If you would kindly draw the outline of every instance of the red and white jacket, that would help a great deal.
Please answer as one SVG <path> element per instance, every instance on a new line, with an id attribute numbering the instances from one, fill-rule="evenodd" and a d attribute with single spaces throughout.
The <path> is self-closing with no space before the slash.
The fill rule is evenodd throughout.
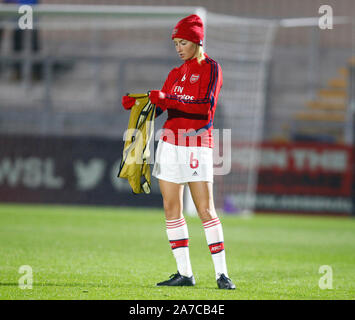
<path id="1" fill-rule="evenodd" d="M 218 63 L 205 54 L 205 59 L 199 64 L 196 58 L 187 61 L 179 67 L 173 69 L 169 74 L 163 86 L 162 90 L 166 95 L 163 108 L 157 105 L 157 115 L 158 117 L 167 106 L 168 117 L 163 127 L 164 129 L 160 139 L 176 145 L 213 147 L 213 138 L 212 133 L 213 125 L 213 121 L 219 93 L 223 83 L 222 69 Z"/>

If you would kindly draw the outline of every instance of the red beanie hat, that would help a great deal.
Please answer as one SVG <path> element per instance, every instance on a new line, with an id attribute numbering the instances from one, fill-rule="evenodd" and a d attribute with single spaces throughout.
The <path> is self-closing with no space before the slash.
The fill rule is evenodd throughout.
<path id="1" fill-rule="evenodd" d="M 178 22 L 174 29 L 172 33 L 172 39 L 176 38 L 180 38 L 191 41 L 197 44 L 203 46 L 204 30 L 203 22 L 202 19 L 197 15 L 193 14 L 184 18 Z"/>

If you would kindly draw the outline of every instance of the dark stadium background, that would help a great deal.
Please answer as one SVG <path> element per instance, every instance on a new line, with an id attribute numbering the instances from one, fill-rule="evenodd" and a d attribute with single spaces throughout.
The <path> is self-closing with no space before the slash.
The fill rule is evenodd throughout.
<path id="1" fill-rule="evenodd" d="M 160 57 L 149 53 L 138 55 L 135 49 L 127 53 L 126 42 L 117 39 L 114 31 L 99 39 L 84 29 L 57 33 L 47 30 L 35 29 L 32 33 L 32 48 L 25 49 L 24 33 L 3 26 L 1 33 L 0 62 L 0 202 L 34 203 L 88 204 L 162 207 L 156 180 L 151 195 L 132 196 L 127 182 L 114 180 L 123 146 L 122 136 L 127 124 L 129 114 L 120 107 L 120 96 L 129 91 L 159 89 L 170 67 L 179 63 L 173 49 L 166 44 L 166 49 Z M 257 212 L 284 212 L 315 214 L 350 215 L 354 212 L 352 202 L 354 198 L 354 162 L 352 122 L 354 102 L 354 21 L 344 24 L 335 24 L 333 29 L 321 30 L 318 26 L 279 28 L 272 46 L 272 52 L 267 71 L 265 113 L 260 144 L 262 159 L 259 171 L 256 207 Z M 130 1 L 84 0 L 68 1 L 42 0 L 39 4 L 102 5 L 201 6 L 209 12 L 248 18 L 275 19 L 320 17 L 319 9 L 323 1 L 248 0 L 224 1 L 180 1 L 168 0 Z M 231 174 L 224 177 L 216 177 L 216 202 L 222 213 L 239 213 L 223 186 L 235 184 L 237 178 Z M 326 1 L 337 17 L 355 17 L 355 3 L 351 0 Z M 130 30 L 121 32 L 119 39 L 128 39 L 142 32 L 138 37 L 148 49 L 150 40 L 152 48 L 160 33 Z M 223 128 L 228 115 L 223 114 L 223 97 L 215 117 L 215 127 Z M 296 168 L 293 163 L 296 152 L 306 152 L 303 168 Z M 278 165 L 280 150 L 286 153 L 283 165 Z M 32 68 L 25 68 L 28 56 L 34 57 Z M 337 168 L 332 167 L 339 156 L 345 164 Z M 14 19 L 2 14 L 0 18 L 5 22 Z M 232 159 L 232 168 L 240 165 L 239 160 Z M 161 128 L 163 118 L 156 121 L 156 129 Z M 238 141 L 232 141 L 238 150 Z M 93 178 L 84 180 L 84 176 Z"/>

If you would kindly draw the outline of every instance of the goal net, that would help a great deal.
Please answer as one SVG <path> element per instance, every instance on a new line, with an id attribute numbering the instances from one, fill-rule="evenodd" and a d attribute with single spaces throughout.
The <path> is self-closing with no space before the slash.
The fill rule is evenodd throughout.
<path id="1" fill-rule="evenodd" d="M 240 18 L 208 13 L 207 18 L 208 23 L 207 32 L 207 49 L 210 55 L 216 59 L 221 65 L 223 70 L 224 83 L 216 113 L 215 127 L 221 138 L 223 131 L 227 131 L 219 152 L 227 151 L 223 160 L 228 161 L 230 156 L 230 171 L 227 175 L 222 169 L 221 175 L 215 175 L 215 181 L 214 185 L 216 201 L 216 207 L 228 213 L 252 213 L 255 207 L 255 201 L 257 182 L 259 154 L 258 144 L 263 140 L 263 127 L 265 113 L 267 74 L 271 53 L 271 47 L 277 27 L 276 22 L 268 20 Z M 228 154 L 228 145 L 230 145 L 231 154 Z M 227 134 L 230 129 L 230 136 Z M 229 163 L 225 163 L 227 168 Z"/>

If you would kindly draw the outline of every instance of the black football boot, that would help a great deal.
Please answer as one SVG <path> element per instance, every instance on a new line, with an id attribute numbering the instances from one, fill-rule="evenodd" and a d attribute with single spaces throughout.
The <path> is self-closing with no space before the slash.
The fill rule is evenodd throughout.
<path id="1" fill-rule="evenodd" d="M 170 279 L 156 284 L 158 285 L 156 286 L 194 286 L 195 284 L 195 280 L 193 275 L 190 277 L 182 276 L 178 271 L 177 273 L 170 276 Z"/>
<path id="2" fill-rule="evenodd" d="M 230 279 L 225 276 L 225 274 L 221 274 L 217 281 L 218 287 L 220 289 L 234 290 L 236 287 Z"/>

